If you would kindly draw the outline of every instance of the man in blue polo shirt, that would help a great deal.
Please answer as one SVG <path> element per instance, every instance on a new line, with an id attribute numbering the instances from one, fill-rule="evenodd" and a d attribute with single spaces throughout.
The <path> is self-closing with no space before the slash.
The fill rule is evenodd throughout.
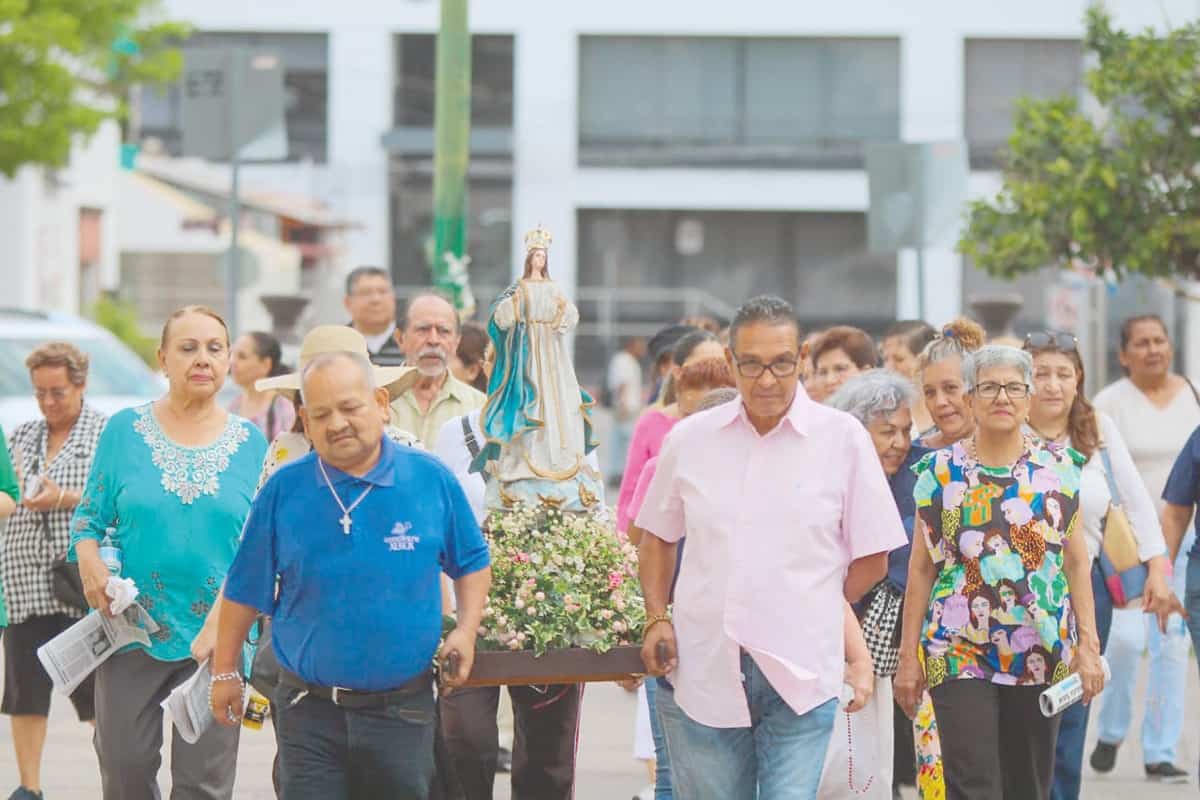
<path id="1" fill-rule="evenodd" d="M 432 455 L 395 445 L 382 434 L 388 417 L 388 392 L 376 388 L 371 365 L 359 354 L 330 354 L 313 359 L 302 374 L 303 422 L 315 451 L 279 469 L 261 490 L 247 520 L 240 549 L 227 576 L 212 667 L 211 709 L 220 724 L 237 725 L 242 711 L 239 650 L 258 612 L 272 616 L 272 639 L 283 675 L 275 698 L 280 752 L 282 796 L 288 800 L 319 799 L 426 798 L 433 773 L 434 702 L 430 669 L 441 633 L 441 572 L 455 581 L 458 626 L 448 635 L 442 653 L 459 652 L 459 667 L 446 683 L 459 686 L 468 675 L 490 579 L 488 550 L 463 491 L 452 474 Z"/>
<path id="2" fill-rule="evenodd" d="M 1163 491 L 1164 506 L 1161 513 L 1161 523 L 1168 550 L 1168 564 L 1174 564 L 1190 523 L 1196 506 L 1200 501 L 1200 427 L 1190 436 L 1176 460 Z M 1187 622 L 1195 649 L 1200 653 L 1200 516 L 1196 516 L 1197 539 L 1190 552 L 1186 572 L 1186 600 Z M 1164 615 L 1160 615 L 1160 626 L 1164 625 Z"/>

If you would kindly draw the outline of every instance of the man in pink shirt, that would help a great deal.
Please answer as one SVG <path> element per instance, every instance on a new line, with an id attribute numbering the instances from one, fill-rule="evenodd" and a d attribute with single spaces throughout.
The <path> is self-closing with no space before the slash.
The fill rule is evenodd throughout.
<path id="1" fill-rule="evenodd" d="M 727 356 L 743 399 L 681 421 L 668 436 L 636 525 L 650 535 L 642 539 L 640 569 L 648 615 L 642 655 L 649 674 L 668 675 L 674 691 L 659 690 L 657 705 L 671 755 L 674 791 L 683 800 L 811 800 L 815 798 L 844 676 L 844 601 L 857 601 L 886 574 L 888 551 L 907 544 L 903 527 L 869 435 L 851 415 L 814 403 L 797 384 L 801 330 L 792 308 L 780 298 L 760 297 L 743 304 L 732 325 Z M 675 594 L 673 618 L 667 608 L 678 539 L 688 537 Z"/>

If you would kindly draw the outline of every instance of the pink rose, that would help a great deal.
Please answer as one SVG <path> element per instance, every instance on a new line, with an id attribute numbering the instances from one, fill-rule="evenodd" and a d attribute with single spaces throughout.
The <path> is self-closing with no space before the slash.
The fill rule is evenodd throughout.
<path id="1" fill-rule="evenodd" d="M 622 583 L 624 579 L 624 575 L 620 572 L 614 572 L 609 573 L 609 587 L 610 591 L 618 588 Z"/>

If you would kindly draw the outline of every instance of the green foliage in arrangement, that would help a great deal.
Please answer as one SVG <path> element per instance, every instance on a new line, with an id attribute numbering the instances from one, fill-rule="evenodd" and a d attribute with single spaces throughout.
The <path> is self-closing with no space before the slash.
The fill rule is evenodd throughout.
<path id="1" fill-rule="evenodd" d="M 565 513 L 548 507 L 517 509 L 493 512 L 485 526 L 492 559 L 492 582 L 477 645 L 480 650 L 531 650 L 541 656 L 547 649 L 581 647 L 604 653 L 613 647 L 639 643 L 645 615 L 637 574 L 636 547 L 619 539 L 606 515 Z"/>

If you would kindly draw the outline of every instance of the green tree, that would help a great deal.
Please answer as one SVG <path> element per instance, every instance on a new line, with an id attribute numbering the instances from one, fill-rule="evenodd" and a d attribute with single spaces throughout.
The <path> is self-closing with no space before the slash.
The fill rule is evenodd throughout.
<path id="1" fill-rule="evenodd" d="M 10 177 L 24 164 L 60 167 L 68 161 L 73 142 L 93 134 L 104 120 L 124 118 L 129 87 L 138 83 L 155 83 L 173 80 L 182 68 L 182 57 L 174 45 L 189 33 L 186 25 L 152 20 L 158 0 L 0 0 L 0 172 Z"/>
<path id="2" fill-rule="evenodd" d="M 1200 276 L 1200 83 L 1196 80 L 1200 54 L 1200 22 L 1160 35 L 1149 31 L 1133 34 L 1116 29 L 1105 10 L 1093 7 L 1088 13 L 1084 51 L 1094 57 L 1085 82 L 1100 111 L 1086 114 L 1075 98 L 1018 102 L 1013 133 L 1004 159 L 1003 187 L 995 197 L 969 204 L 968 225 L 958 249 L 991 274 L 1010 277 L 1051 265 L 1088 267 L 1099 271 L 1110 270 L 1119 278 L 1126 273 L 1185 277 Z"/>
<path id="3" fill-rule="evenodd" d="M 111 294 L 105 293 L 97 300 L 90 310 L 92 319 L 125 344 L 153 368 L 157 368 L 157 352 L 158 342 L 152 337 L 145 335 L 142 330 L 136 309 L 133 305 Z"/>

